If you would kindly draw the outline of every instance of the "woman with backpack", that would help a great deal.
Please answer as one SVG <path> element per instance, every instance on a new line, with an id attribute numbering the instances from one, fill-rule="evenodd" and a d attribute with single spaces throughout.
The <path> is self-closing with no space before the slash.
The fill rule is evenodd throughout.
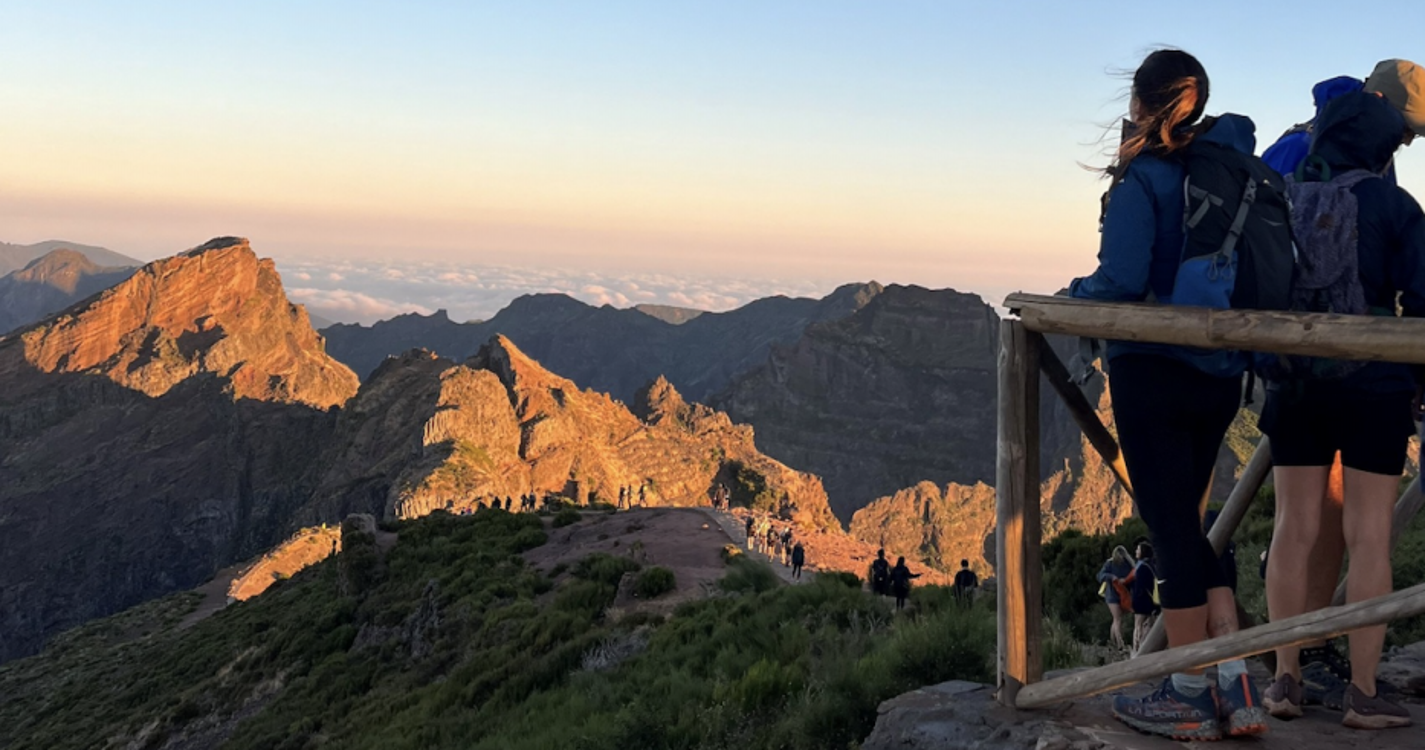
<path id="1" fill-rule="evenodd" d="M 1248 357 L 1237 352 L 1197 350 L 1167 345 L 1108 342 L 1109 387 L 1119 439 L 1137 505 L 1159 556 L 1160 599 L 1170 647 L 1187 645 L 1237 631 L 1236 602 L 1202 528 L 1198 505 L 1209 487 L 1221 442 L 1238 409 Z M 1181 298 L 1188 287 L 1179 281 L 1187 242 L 1223 241 L 1187 231 L 1184 213 L 1188 157 L 1206 152 L 1247 165 L 1255 148 L 1254 125 L 1240 114 L 1202 120 L 1209 91 L 1208 75 L 1197 59 L 1184 51 L 1168 49 L 1152 52 L 1134 73 L 1129 116 L 1113 162 L 1106 171 L 1112 181 L 1102 208 L 1099 266 L 1093 275 L 1073 281 L 1070 296 L 1094 300 L 1194 304 Z M 1187 740 L 1265 733 L 1266 717 L 1242 659 L 1219 663 L 1216 693 L 1203 672 L 1171 674 L 1154 693 L 1138 701 L 1120 695 L 1113 703 L 1114 716 L 1140 731 Z"/>
<path id="2" fill-rule="evenodd" d="M 1136 657 L 1142 648 L 1142 644 L 1153 625 L 1155 616 L 1159 613 L 1159 598 L 1157 594 L 1155 564 L 1153 549 L 1146 541 L 1136 547 L 1136 562 L 1128 580 L 1130 593 L 1129 603 L 1134 616 L 1133 642 L 1131 656 Z"/>
<path id="3" fill-rule="evenodd" d="M 1393 512 L 1414 421 L 1417 382 L 1409 366 L 1395 363 L 1367 363 L 1299 357 L 1264 357 L 1259 368 L 1269 381 L 1260 427 L 1272 442 L 1276 496 L 1275 527 L 1267 565 L 1268 606 L 1273 621 L 1304 613 L 1309 580 L 1304 575 L 1321 526 L 1330 468 L 1338 450 L 1344 467 L 1343 527 L 1348 555 L 1347 600 L 1353 604 L 1391 592 L 1390 536 Z M 1309 154 L 1298 168 L 1290 188 L 1295 233 L 1302 260 L 1293 295 L 1293 310 L 1396 316 L 1397 303 L 1406 316 L 1425 317 L 1425 216 L 1410 194 L 1381 177 L 1391 166 L 1395 151 L 1411 136 L 1401 113 L 1381 96 L 1363 92 L 1341 95 L 1325 106 L 1317 120 Z M 1376 674 L 1386 630 L 1384 624 L 1350 633 L 1350 683 L 1342 697 L 1343 724 L 1352 728 L 1377 729 L 1410 725 L 1410 713 L 1376 693 Z M 1263 700 L 1272 715 L 1288 718 L 1302 715 L 1302 675 L 1296 646 L 1276 650 L 1276 678 Z"/>
<path id="4" fill-rule="evenodd" d="M 897 563 L 890 573 L 890 589 L 895 598 L 897 610 L 903 609 L 911 588 L 911 580 L 922 575 L 911 573 L 905 563 L 905 557 L 898 557 Z"/>
<path id="5" fill-rule="evenodd" d="M 1100 593 L 1106 604 L 1111 615 L 1112 621 L 1110 635 L 1110 643 L 1117 649 L 1124 649 L 1125 645 L 1121 629 L 1123 598 L 1121 594 L 1122 581 L 1128 577 L 1133 570 L 1133 562 L 1125 548 L 1120 545 L 1115 548 L 1111 557 L 1105 562 L 1096 579 L 1101 583 Z"/>

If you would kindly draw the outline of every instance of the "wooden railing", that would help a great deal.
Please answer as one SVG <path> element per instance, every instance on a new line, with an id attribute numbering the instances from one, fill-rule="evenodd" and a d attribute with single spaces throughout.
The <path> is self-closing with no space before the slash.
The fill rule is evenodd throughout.
<path id="1" fill-rule="evenodd" d="M 1111 690 L 1173 672 L 1329 637 L 1425 612 L 1425 584 L 1367 601 L 1331 608 L 1171 650 L 1043 681 L 1042 641 L 1042 587 L 1039 449 L 1039 378 L 1042 373 L 1065 402 L 1073 418 L 1127 491 L 1132 491 L 1117 445 L 1042 334 L 1353 359 L 1425 364 L 1425 320 L 1239 310 L 1217 310 L 1133 303 L 1107 303 L 1014 293 L 1004 303 L 1014 317 L 1001 321 L 997 461 L 998 701 L 1010 707 L 1035 708 Z M 1239 525 L 1271 468 L 1270 443 L 1263 437 L 1208 536 L 1220 554 Z M 1392 543 L 1425 501 L 1417 481 L 1406 490 L 1396 508 Z M 1166 640 L 1159 623 L 1142 651 L 1158 651 Z M 1338 590 L 1337 605 L 1345 594 Z"/>

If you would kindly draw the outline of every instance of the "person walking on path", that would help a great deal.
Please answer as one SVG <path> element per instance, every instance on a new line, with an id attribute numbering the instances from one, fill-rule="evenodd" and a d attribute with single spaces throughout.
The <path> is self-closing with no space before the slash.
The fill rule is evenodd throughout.
<path id="1" fill-rule="evenodd" d="M 792 575 L 794 579 L 800 579 L 803 567 L 805 563 L 805 551 L 803 546 L 800 541 L 796 541 L 791 553 Z"/>
<path id="2" fill-rule="evenodd" d="M 744 523 L 746 538 L 746 546 L 749 552 L 753 551 L 756 537 L 754 531 L 754 517 L 750 514 L 744 519 Z"/>
<path id="3" fill-rule="evenodd" d="M 879 549 L 876 558 L 871 565 L 869 579 L 872 592 L 877 595 L 884 596 L 890 593 L 890 575 L 891 569 L 884 549 Z"/>
<path id="4" fill-rule="evenodd" d="M 911 580 L 922 575 L 911 573 L 905 563 L 905 557 L 899 557 L 895 566 L 890 573 L 890 584 L 891 592 L 895 597 L 897 610 L 903 609 L 911 588 Z"/>
<path id="5" fill-rule="evenodd" d="M 958 601 L 963 605 L 967 606 L 973 602 L 974 592 L 979 588 L 979 581 L 977 576 L 969 567 L 968 559 L 961 559 L 961 568 L 956 574 L 953 581 L 953 590 Z"/>
<path id="6" fill-rule="evenodd" d="M 1210 87 L 1207 73 L 1195 56 L 1168 48 L 1150 53 L 1133 75 L 1128 119 L 1113 162 L 1104 172 L 1113 179 L 1102 204 L 1099 267 L 1092 275 L 1072 281 L 1069 296 L 1088 300 L 1227 305 L 1220 275 L 1212 274 L 1205 261 L 1195 256 L 1184 263 L 1185 248 L 1220 247 L 1247 192 L 1230 197 L 1234 209 L 1221 208 L 1191 233 L 1185 228 L 1184 205 L 1208 215 L 1211 202 L 1186 190 L 1189 160 L 1206 160 L 1232 174 L 1247 173 L 1255 187 L 1251 218 L 1286 208 L 1267 199 L 1281 197 L 1280 177 L 1251 156 L 1255 149 L 1254 124 L 1246 117 L 1230 114 L 1203 120 Z M 1170 646 L 1178 647 L 1237 632 L 1236 602 L 1202 530 L 1198 504 L 1209 488 L 1220 445 L 1239 408 L 1248 356 L 1238 352 L 1110 341 L 1107 354 L 1112 374 L 1109 387 L 1122 453 L 1135 494 L 1137 508 L 1161 557 L 1163 615 Z M 1208 740 L 1265 733 L 1267 717 L 1242 659 L 1219 663 L 1216 692 L 1202 671 L 1172 673 L 1152 695 L 1138 701 L 1121 695 L 1113 701 L 1113 716 L 1139 731 L 1185 740 Z M 1284 221 L 1261 247 L 1277 251 L 1291 247 Z M 1267 233 L 1256 218 L 1250 228 Z M 1282 262 L 1280 253 L 1266 260 Z"/>
<path id="7" fill-rule="evenodd" d="M 1269 387 L 1260 425 L 1272 444 L 1277 511 L 1267 573 L 1268 606 L 1273 621 L 1306 612 L 1309 582 L 1300 572 L 1308 569 L 1321 533 L 1331 466 L 1338 451 L 1344 468 L 1343 528 L 1348 556 L 1347 601 L 1354 604 L 1391 592 L 1390 536 L 1393 512 L 1413 424 L 1418 383 L 1409 366 L 1395 363 L 1351 363 L 1323 359 L 1279 358 L 1280 369 L 1266 372 Z M 1297 283 L 1297 297 L 1306 289 L 1317 290 L 1311 311 L 1394 317 L 1398 308 L 1410 317 L 1425 317 L 1425 213 L 1407 192 L 1382 178 L 1400 146 L 1415 135 L 1410 122 L 1384 97 L 1361 91 L 1332 99 L 1318 118 L 1308 157 L 1298 168 L 1293 185 L 1293 225 L 1310 270 Z M 1351 632 L 1349 680 L 1341 699 L 1344 725 L 1365 730 L 1409 726 L 1410 712 L 1377 694 L 1376 674 L 1387 627 L 1380 625 Z M 1304 700 L 1299 648 L 1278 648 L 1275 679 L 1264 699 L 1273 716 L 1299 717 Z M 1413 79 L 1416 106 L 1425 112 L 1425 71 Z M 1332 271 L 1330 279 L 1317 279 L 1317 267 Z M 1413 125 L 1425 133 L 1425 120 Z"/>
<path id="8" fill-rule="evenodd" d="M 1143 641 L 1152 628 L 1155 618 L 1159 611 L 1159 603 L 1156 591 L 1157 581 L 1153 548 L 1146 541 L 1139 544 L 1136 550 L 1137 561 L 1127 580 L 1128 585 L 1131 592 L 1129 601 L 1134 617 L 1133 639 L 1131 656 L 1136 657 L 1140 652 Z"/>
<path id="9" fill-rule="evenodd" d="M 1110 637 L 1111 644 L 1116 648 L 1122 650 L 1126 648 L 1121 629 L 1122 625 L 1123 605 L 1127 597 L 1123 596 L 1124 587 L 1122 582 L 1130 576 L 1133 570 L 1134 564 L 1126 549 L 1120 545 L 1115 548 L 1110 559 L 1105 562 L 1098 574 L 1097 579 L 1101 584 L 1100 591 L 1112 618 Z"/>

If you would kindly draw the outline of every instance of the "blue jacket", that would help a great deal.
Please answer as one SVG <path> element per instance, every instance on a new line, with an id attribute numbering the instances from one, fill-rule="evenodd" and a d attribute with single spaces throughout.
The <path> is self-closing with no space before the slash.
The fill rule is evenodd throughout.
<path id="1" fill-rule="evenodd" d="M 1090 276 L 1073 280 L 1069 288 L 1069 296 L 1085 299 L 1140 302 L 1152 297 L 1165 301 L 1171 298 L 1185 240 L 1183 226 L 1185 169 L 1179 161 L 1145 153 L 1134 159 L 1117 185 L 1111 190 L 1102 225 L 1098 269 Z M 1250 360 L 1245 353 L 1221 350 L 1204 350 L 1178 346 L 1110 341 L 1107 353 L 1109 361 L 1128 353 L 1150 353 L 1176 358 L 1212 375 L 1227 377 L 1241 376 Z M 1221 116 L 1211 129 L 1197 137 L 1250 154 L 1255 153 L 1255 125 L 1245 116 L 1229 114 Z"/>
<path id="2" fill-rule="evenodd" d="M 1280 174 L 1286 176 L 1293 174 L 1300 162 L 1305 159 L 1309 151 L 1312 131 L 1315 123 L 1328 102 L 1343 94 L 1358 92 L 1363 89 L 1363 81 L 1352 77 L 1343 76 L 1318 82 L 1313 88 L 1312 92 L 1317 116 L 1306 123 L 1295 126 L 1284 134 L 1262 154 L 1262 160 Z"/>

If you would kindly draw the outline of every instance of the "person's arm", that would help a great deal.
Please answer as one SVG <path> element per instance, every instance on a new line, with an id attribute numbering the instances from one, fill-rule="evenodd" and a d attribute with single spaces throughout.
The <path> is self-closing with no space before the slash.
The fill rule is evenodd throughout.
<path id="1" fill-rule="evenodd" d="M 1103 583 L 1107 583 L 1117 578 L 1111 567 L 1111 563 L 1106 562 L 1097 575 L 1097 581 Z"/>
<path id="2" fill-rule="evenodd" d="M 1074 280 L 1069 286 L 1069 297 L 1113 301 L 1143 301 L 1149 292 L 1149 274 L 1157 225 L 1153 197 L 1146 177 L 1141 171 L 1130 168 L 1123 180 L 1112 190 L 1103 222 L 1098 258 L 1100 266 L 1092 275 Z"/>

